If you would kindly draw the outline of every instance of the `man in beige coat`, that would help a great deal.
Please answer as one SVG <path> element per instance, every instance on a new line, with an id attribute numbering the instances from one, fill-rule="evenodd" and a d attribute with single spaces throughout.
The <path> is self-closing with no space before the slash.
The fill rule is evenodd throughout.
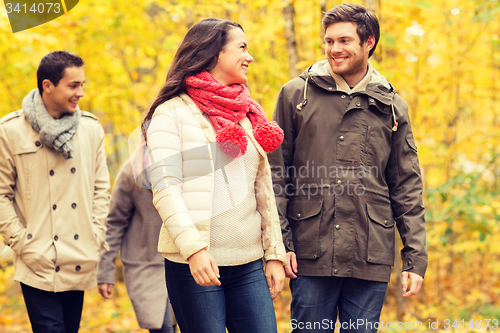
<path id="1" fill-rule="evenodd" d="M 101 246 L 105 243 L 106 224 L 109 202 L 109 178 L 104 149 L 104 132 L 96 117 L 78 108 L 78 101 L 84 96 L 82 86 L 85 81 L 82 58 L 63 51 L 56 51 L 48 54 L 41 60 L 37 73 L 38 88 L 31 91 L 23 100 L 22 109 L 9 114 L 0 120 L 0 234 L 5 242 L 14 252 L 15 280 L 20 281 L 33 332 L 78 332 L 83 304 L 84 291 L 96 286 L 96 270 Z"/>

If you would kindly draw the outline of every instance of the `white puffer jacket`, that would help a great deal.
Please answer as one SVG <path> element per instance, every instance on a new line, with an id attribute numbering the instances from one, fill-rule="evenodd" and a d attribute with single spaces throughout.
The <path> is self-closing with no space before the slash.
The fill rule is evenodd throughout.
<path id="1" fill-rule="evenodd" d="M 160 105 L 156 110 L 147 131 L 148 145 L 150 149 L 151 177 L 153 192 L 153 202 L 163 221 L 159 238 L 158 251 L 169 260 L 186 263 L 190 256 L 202 249 L 209 249 L 210 239 L 210 222 L 212 214 L 212 201 L 214 185 L 214 168 L 213 151 L 216 133 L 207 115 L 201 111 L 187 94 L 182 94 Z M 248 138 L 253 142 L 262 156 L 256 181 L 256 191 L 257 209 L 262 217 L 262 242 L 265 260 L 279 260 L 284 263 L 286 258 L 272 185 L 271 172 L 266 154 L 251 134 L 252 126 L 248 118 L 244 118 L 240 123 L 247 133 Z"/>

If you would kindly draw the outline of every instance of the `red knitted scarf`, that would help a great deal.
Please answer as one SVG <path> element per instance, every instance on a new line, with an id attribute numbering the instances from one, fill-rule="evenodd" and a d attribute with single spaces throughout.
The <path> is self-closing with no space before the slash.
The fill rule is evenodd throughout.
<path id="1" fill-rule="evenodd" d="M 235 84 L 227 86 L 220 83 L 206 70 L 194 76 L 186 78 L 186 89 L 188 94 L 202 111 L 208 114 L 216 130 L 216 140 L 224 151 L 229 155 L 234 157 L 238 157 L 244 154 L 247 148 L 247 138 L 244 130 L 237 122 L 247 116 L 251 122 L 254 130 L 253 135 L 256 140 L 267 153 L 276 150 L 283 141 L 284 133 L 275 121 L 269 122 L 264 111 L 260 105 L 250 98 L 250 93 L 244 84 Z"/>

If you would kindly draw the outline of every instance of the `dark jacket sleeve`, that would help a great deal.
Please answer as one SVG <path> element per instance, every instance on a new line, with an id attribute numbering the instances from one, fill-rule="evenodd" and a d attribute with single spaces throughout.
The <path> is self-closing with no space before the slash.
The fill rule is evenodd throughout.
<path id="1" fill-rule="evenodd" d="M 291 191 L 291 185 L 287 176 L 287 167 L 291 166 L 293 162 L 295 133 L 293 123 L 293 114 L 295 110 L 290 102 L 286 92 L 285 87 L 283 87 L 279 94 L 276 106 L 274 111 L 273 118 L 284 131 L 284 140 L 278 149 L 268 155 L 269 162 L 271 166 L 273 185 L 280 220 L 283 239 L 287 251 L 294 251 L 292 232 L 286 213 L 287 210 L 288 198 L 287 194 Z"/>
<path id="2" fill-rule="evenodd" d="M 131 167 L 130 162 L 127 162 L 119 173 L 115 182 L 111 198 L 111 205 L 109 214 L 107 220 L 107 225 L 106 240 L 109 246 L 109 251 L 101 247 L 101 258 L 98 269 L 97 279 L 99 284 L 106 283 L 115 284 L 115 272 L 116 268 L 115 261 L 119 250 L 121 246 L 124 235 L 128 227 L 135 210 L 135 207 L 132 195 L 135 184 Z"/>
<path id="3" fill-rule="evenodd" d="M 422 199 L 423 185 L 416 148 L 409 118 L 407 104 L 396 94 L 395 101 L 396 112 L 398 123 L 398 130 L 393 133 L 392 148 L 385 174 L 389 189 L 392 209 L 396 224 L 404 246 L 401 252 L 402 264 L 402 270 L 412 272 L 424 277 L 428 260 L 426 247 L 425 212 Z"/>

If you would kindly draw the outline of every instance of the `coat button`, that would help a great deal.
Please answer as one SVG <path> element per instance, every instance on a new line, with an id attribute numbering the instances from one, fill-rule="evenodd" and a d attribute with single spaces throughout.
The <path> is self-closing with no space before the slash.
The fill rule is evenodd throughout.
<path id="1" fill-rule="evenodd" d="M 75 268 L 75 269 L 77 272 L 81 270 L 81 266 L 79 265 L 78 264 Z"/>
<path id="2" fill-rule="evenodd" d="M 334 227 L 338 230 L 341 228 L 339 227 L 341 226 L 337 225 Z"/>
<path id="3" fill-rule="evenodd" d="M 297 215 L 297 218 L 300 218 L 301 216 L 301 214 L 299 212 Z"/>
<path id="4" fill-rule="evenodd" d="M 36 141 L 35 144 L 36 147 L 40 147 L 41 146 L 41 142 L 40 141 Z"/>
<path id="5" fill-rule="evenodd" d="M 72 167 L 74 168 L 71 168 L 71 173 L 75 173 L 76 172 L 76 168 Z"/>
<path id="6" fill-rule="evenodd" d="M 330 90 L 334 89 L 332 87 L 328 87 L 329 91 Z"/>
<path id="7" fill-rule="evenodd" d="M 340 138 L 339 136 L 340 141 L 344 141 L 345 137 L 341 135 Z"/>
<path id="8" fill-rule="evenodd" d="M 32 239 L 33 235 L 32 237 L 32 234 L 27 234 L 27 238 L 28 240 Z"/>
<path id="9" fill-rule="evenodd" d="M 360 107 L 362 105 L 360 104 L 362 103 L 358 102 L 357 101 L 356 106 Z"/>
<path id="10" fill-rule="evenodd" d="M 388 221 L 386 220 L 384 220 L 384 224 L 387 225 L 388 223 Z"/>
<path id="11" fill-rule="evenodd" d="M 318 256 L 316 254 L 311 257 L 314 259 Z"/>
<path id="12" fill-rule="evenodd" d="M 346 95 L 342 95 L 341 98 L 344 99 L 346 98 Z"/>
<path id="13" fill-rule="evenodd" d="M 71 207 L 74 209 L 78 206 L 77 205 L 76 203 L 72 203 Z"/>
<path id="14" fill-rule="evenodd" d="M 55 242 L 56 241 L 58 240 L 58 236 L 56 234 L 54 237 Z"/>
<path id="15" fill-rule="evenodd" d="M 59 272 L 60 268 L 61 267 L 57 266 L 56 265 L 55 272 Z"/>
<path id="16" fill-rule="evenodd" d="M 338 270 L 336 269 L 334 269 L 334 274 L 337 274 L 338 272 Z"/>
<path id="17" fill-rule="evenodd" d="M 374 103 L 375 102 L 374 99 L 371 98 L 369 99 L 370 103 Z"/>
<path id="18" fill-rule="evenodd" d="M 57 206 L 55 204 L 52 206 L 53 210 L 56 210 Z"/>
<path id="19" fill-rule="evenodd" d="M 75 234 L 74 237 L 75 240 L 78 240 L 79 239 L 79 235 L 77 234 Z"/>
<path id="20" fill-rule="evenodd" d="M 368 261 L 371 261 L 371 258 L 368 258 Z"/>
<path id="21" fill-rule="evenodd" d="M 342 182 L 342 180 L 338 179 L 337 182 L 337 184 L 341 184 Z"/>
<path id="22" fill-rule="evenodd" d="M 49 173 L 51 177 L 52 176 L 54 175 L 54 171 L 52 170 L 51 169 Z"/>

